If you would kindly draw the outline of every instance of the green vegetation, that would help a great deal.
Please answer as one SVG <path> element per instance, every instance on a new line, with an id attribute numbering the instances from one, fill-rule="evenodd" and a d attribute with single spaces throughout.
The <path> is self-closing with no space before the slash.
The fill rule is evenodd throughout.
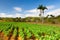
<path id="1" fill-rule="evenodd" d="M 0 22 L 0 32 L 3 32 L 5 36 L 8 36 L 8 40 L 10 40 L 10 39 L 13 35 L 15 38 L 15 40 L 17 40 L 17 36 L 18 38 L 19 36 L 23 38 L 21 39 L 28 40 L 29 39 L 36 40 L 36 38 L 40 40 L 60 40 L 60 27 L 50 25 L 46 26 L 48 25 L 38 24 L 34 24 L 22 22 Z"/>

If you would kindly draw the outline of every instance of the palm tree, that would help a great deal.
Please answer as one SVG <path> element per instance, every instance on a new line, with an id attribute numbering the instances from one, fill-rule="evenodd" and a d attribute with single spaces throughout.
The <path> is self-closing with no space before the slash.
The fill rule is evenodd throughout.
<path id="1" fill-rule="evenodd" d="M 38 5 L 40 6 L 36 9 L 39 9 L 40 11 L 39 17 L 40 15 L 41 17 L 42 23 L 44 23 L 44 18 L 43 17 L 45 8 L 46 9 L 48 8 L 42 5 Z"/>

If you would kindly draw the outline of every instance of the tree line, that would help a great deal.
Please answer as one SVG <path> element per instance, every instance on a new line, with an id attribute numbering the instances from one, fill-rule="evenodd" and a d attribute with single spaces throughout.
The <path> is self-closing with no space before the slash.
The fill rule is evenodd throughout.
<path id="1" fill-rule="evenodd" d="M 0 17 L 0 22 L 41 22 L 41 21 L 40 17 L 29 17 L 23 18 L 19 17 L 13 18 L 6 18 Z M 60 21 L 60 15 L 55 17 L 54 15 L 46 15 L 48 16 L 44 17 L 44 23 L 54 23 L 52 24 L 59 23 Z"/>

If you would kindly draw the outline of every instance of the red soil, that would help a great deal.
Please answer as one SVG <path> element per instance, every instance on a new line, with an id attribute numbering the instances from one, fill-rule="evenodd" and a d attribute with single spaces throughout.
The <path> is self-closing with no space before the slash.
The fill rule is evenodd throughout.
<path id="1" fill-rule="evenodd" d="M 2 32 L 0 32 L 0 40 L 8 40 L 9 37 L 4 35 L 4 33 Z M 12 36 L 10 39 L 11 40 L 15 40 L 15 37 Z M 21 36 L 20 38 L 19 36 L 17 40 L 22 40 Z"/>

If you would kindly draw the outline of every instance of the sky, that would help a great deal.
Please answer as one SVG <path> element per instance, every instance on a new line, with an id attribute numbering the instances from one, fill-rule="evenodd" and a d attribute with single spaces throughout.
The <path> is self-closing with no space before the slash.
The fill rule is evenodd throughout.
<path id="1" fill-rule="evenodd" d="M 55 16 L 56 16 L 60 15 L 60 0 L 0 0 L 0 17 L 23 17 L 21 18 L 28 17 L 39 17 L 40 10 L 39 12 L 37 9 L 37 7 L 42 4 L 43 5 L 47 7 L 48 9 L 49 10 L 45 10 L 44 16 L 51 15 L 51 14 Z"/>

